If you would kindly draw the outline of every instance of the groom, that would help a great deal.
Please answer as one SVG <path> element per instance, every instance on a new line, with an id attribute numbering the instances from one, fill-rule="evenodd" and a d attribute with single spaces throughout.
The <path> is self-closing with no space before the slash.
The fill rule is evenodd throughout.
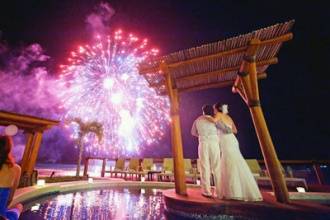
<path id="1" fill-rule="evenodd" d="M 205 105 L 202 107 L 203 115 L 198 117 L 194 122 L 191 130 L 191 134 L 199 138 L 199 142 L 198 151 L 200 162 L 200 166 L 202 195 L 208 197 L 212 196 L 210 183 L 211 173 L 212 172 L 214 177 L 214 181 L 216 188 L 217 195 L 220 191 L 219 185 L 220 183 L 220 156 L 219 139 L 217 133 L 217 129 L 214 123 L 207 119 L 207 117 L 212 117 L 213 113 L 213 107 L 210 105 Z"/>

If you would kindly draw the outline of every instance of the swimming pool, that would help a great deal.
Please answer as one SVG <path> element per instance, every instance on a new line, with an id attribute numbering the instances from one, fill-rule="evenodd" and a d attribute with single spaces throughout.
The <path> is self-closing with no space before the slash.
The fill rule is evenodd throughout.
<path id="1" fill-rule="evenodd" d="M 100 220 L 117 219 L 165 219 L 164 212 L 164 204 L 161 190 L 152 188 L 111 188 L 107 189 L 101 189 L 86 191 L 73 192 L 48 196 L 24 204 L 27 210 L 22 213 L 22 219 L 72 219 L 96 219 Z"/>

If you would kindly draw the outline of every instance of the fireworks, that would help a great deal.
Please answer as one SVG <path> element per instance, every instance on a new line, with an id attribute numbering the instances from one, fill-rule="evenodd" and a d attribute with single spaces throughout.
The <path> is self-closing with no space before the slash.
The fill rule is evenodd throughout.
<path id="1" fill-rule="evenodd" d="M 62 72 L 58 81 L 59 85 L 58 96 L 62 102 L 61 108 L 66 112 L 62 119 L 68 119 L 79 118 L 85 122 L 90 122 L 95 121 L 103 124 L 104 132 L 104 142 L 99 144 L 92 134 L 85 137 L 85 149 L 89 152 L 95 155 L 122 156 L 126 156 L 138 153 L 144 147 L 156 143 L 163 137 L 165 129 L 169 121 L 169 104 L 167 98 L 158 96 L 148 85 L 144 78 L 138 74 L 137 65 L 142 61 L 158 54 L 158 50 L 153 48 L 148 48 L 148 39 L 140 39 L 132 34 L 124 35 L 120 29 L 111 36 L 104 37 L 98 36 L 94 45 L 89 45 L 79 46 L 77 50 L 71 53 L 71 56 L 68 58 L 69 64 L 61 66 Z M 69 126 L 73 131 L 72 137 L 75 139 L 78 131 L 78 126 Z"/>

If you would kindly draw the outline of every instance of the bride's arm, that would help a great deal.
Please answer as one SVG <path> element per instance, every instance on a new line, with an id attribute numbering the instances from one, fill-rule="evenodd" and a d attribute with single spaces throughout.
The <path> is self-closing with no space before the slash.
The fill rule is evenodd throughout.
<path id="1" fill-rule="evenodd" d="M 230 116 L 229 116 L 231 120 L 232 124 L 232 130 L 234 134 L 237 134 L 238 133 L 237 128 L 234 122 Z"/>
<path id="2" fill-rule="evenodd" d="M 237 128 L 234 122 L 233 121 L 233 126 L 232 124 L 233 129 L 233 133 L 236 134 L 238 133 Z"/>

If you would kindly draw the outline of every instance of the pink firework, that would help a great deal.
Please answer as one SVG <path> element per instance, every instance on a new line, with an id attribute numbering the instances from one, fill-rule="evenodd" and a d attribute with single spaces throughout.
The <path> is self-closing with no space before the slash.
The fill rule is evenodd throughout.
<path id="1" fill-rule="evenodd" d="M 66 113 L 63 118 L 67 120 L 78 118 L 87 123 L 95 121 L 103 124 L 104 136 L 104 142 L 98 143 L 93 134 L 85 137 L 85 149 L 90 153 L 94 155 L 123 156 L 136 155 L 145 147 L 155 144 L 162 139 L 169 122 L 169 105 L 168 100 L 164 97 L 158 96 L 152 88 L 150 88 L 144 78 L 140 76 L 137 69 L 137 65 L 142 61 L 158 54 L 158 49 L 150 48 L 147 39 L 141 39 L 131 34 L 127 35 L 123 35 L 122 31 L 118 30 L 111 36 L 104 37 L 98 36 L 95 43 L 91 46 L 89 45 L 79 46 L 77 50 L 72 52 L 68 60 L 70 64 L 61 66 L 62 70 L 62 74 L 58 80 L 60 87 L 58 96 L 62 101 L 62 107 Z M 71 125 L 72 137 L 77 138 L 78 127 Z"/>

